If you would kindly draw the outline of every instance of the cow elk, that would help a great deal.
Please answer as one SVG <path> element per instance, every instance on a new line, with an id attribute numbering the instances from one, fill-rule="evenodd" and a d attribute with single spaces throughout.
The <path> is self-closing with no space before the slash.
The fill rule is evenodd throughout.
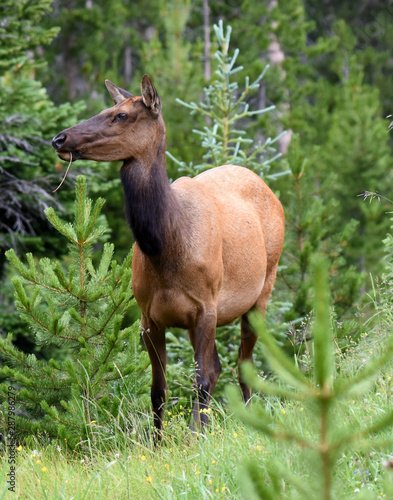
<path id="1" fill-rule="evenodd" d="M 165 330 L 169 327 L 188 329 L 195 356 L 196 368 L 195 399 L 190 426 L 194 429 L 208 421 L 205 411 L 221 371 L 221 366 L 215 342 L 216 327 L 229 324 L 241 316 L 241 335 L 238 364 L 251 359 L 257 337 L 247 320 L 247 313 L 254 308 L 264 313 L 273 288 L 284 237 L 284 214 L 280 202 L 258 175 L 243 167 L 228 165 L 213 168 L 192 178 L 181 178 L 169 185 L 166 169 L 166 131 L 159 96 L 149 76 L 144 75 L 141 86 L 142 96 L 135 96 L 106 80 L 106 86 L 115 104 L 89 119 L 59 133 L 51 142 L 59 157 L 65 160 L 123 161 L 120 173 L 124 194 L 127 218 L 136 242 L 133 257 L 133 292 L 142 313 L 142 335 L 152 364 L 152 382 L 151 393 L 156 439 L 160 439 L 167 391 Z M 250 389 L 243 381 L 239 370 L 239 379 L 245 403 L 250 399 Z"/>

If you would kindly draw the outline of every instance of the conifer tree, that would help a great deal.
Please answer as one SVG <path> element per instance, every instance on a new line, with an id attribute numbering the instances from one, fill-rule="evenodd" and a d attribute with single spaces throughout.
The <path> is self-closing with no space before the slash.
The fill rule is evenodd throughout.
<path id="1" fill-rule="evenodd" d="M 190 0 L 169 0 L 161 7 L 163 15 L 161 28 L 155 23 L 156 28 L 150 40 L 142 46 L 141 57 L 143 64 L 139 71 L 138 80 L 145 73 L 152 75 L 156 79 L 160 89 L 160 97 L 163 104 L 163 112 L 167 125 L 167 147 L 176 157 L 180 157 L 184 161 L 190 161 L 200 154 L 200 149 L 197 138 L 192 137 L 189 132 L 193 126 L 200 125 L 203 120 L 200 116 L 191 116 L 178 104 L 177 99 L 185 100 L 196 99 L 199 94 L 204 83 L 203 68 L 200 55 L 201 51 L 200 41 L 190 42 L 190 32 L 188 27 L 190 23 L 194 6 Z M 167 166 L 170 177 L 177 178 L 181 173 L 172 162 L 168 162 Z"/>
<path id="2" fill-rule="evenodd" d="M 320 255 L 314 255 L 312 278 L 314 314 L 313 327 L 312 370 L 305 373 L 298 364 L 288 358 L 265 327 L 263 318 L 255 313 L 251 322 L 259 333 L 264 348 L 263 352 L 267 362 L 276 376 L 275 380 L 265 380 L 257 376 L 255 370 L 250 363 L 244 365 L 244 375 L 250 385 L 263 394 L 277 397 L 281 406 L 296 401 L 302 408 L 297 417 L 299 424 L 296 429 L 288 428 L 287 423 L 279 416 L 281 412 L 266 408 L 263 399 L 246 408 L 241 402 L 235 389 L 231 387 L 230 394 L 235 412 L 243 422 L 256 430 L 267 438 L 292 447 L 299 463 L 304 463 L 307 477 L 297 478 L 291 470 L 280 463 L 268 463 L 265 470 L 261 471 L 255 459 L 246 460 L 242 465 L 240 477 L 243 491 L 247 498 L 272 500 L 288 498 L 288 489 L 291 498 L 298 499 L 309 498 L 325 500 L 341 497 L 341 486 L 335 477 L 340 456 L 355 447 L 363 452 L 371 447 L 390 450 L 392 443 L 393 412 L 388 403 L 384 409 L 380 408 L 377 415 L 371 416 L 360 425 L 354 425 L 348 417 L 353 411 L 350 407 L 352 400 L 366 395 L 374 384 L 377 375 L 389 365 L 393 352 L 393 335 L 387 332 L 380 350 L 359 372 L 341 372 L 336 364 L 336 352 L 334 338 L 334 331 L 331 327 L 330 302 L 328 280 L 328 261 Z M 392 495 L 392 484 L 387 485 L 387 496 Z M 387 322 L 390 333 L 392 324 L 390 317 Z"/>
<path id="3" fill-rule="evenodd" d="M 49 0 L 20 1 L 4 0 L 0 7 L 0 196 L 0 335 L 4 335 L 10 329 L 21 336 L 20 340 L 25 343 L 26 335 L 21 327 L 13 306 L 11 289 L 7 275 L 8 268 L 4 253 L 9 248 L 14 248 L 18 252 L 36 251 L 38 249 L 50 255 L 55 251 L 58 257 L 62 249 L 57 247 L 43 213 L 45 208 L 52 206 L 62 209 L 72 197 L 66 185 L 60 193 L 53 196 L 52 192 L 61 180 L 61 167 L 55 154 L 50 145 L 51 138 L 60 130 L 76 121 L 76 116 L 83 106 L 66 104 L 56 107 L 36 77 L 37 68 L 45 66 L 41 55 L 44 46 L 49 44 L 58 32 L 58 28 L 48 28 L 43 21 L 51 5 Z"/>
<path id="4" fill-rule="evenodd" d="M 47 208 L 50 203 L 60 205 L 51 192 L 58 184 L 60 175 L 56 167 L 56 156 L 51 150 L 49 141 L 62 125 L 76 120 L 76 114 L 82 107 L 68 104 L 58 107 L 50 100 L 40 82 L 34 78 L 37 67 L 44 66 L 44 61 L 37 55 L 36 48 L 49 44 L 59 29 L 43 27 L 42 20 L 50 6 L 51 2 L 47 0 L 37 0 L 17 2 L 6 0 L 0 8 L 2 23 L 0 30 L 0 126 L 0 280 L 5 262 L 4 252 L 8 247 L 19 248 L 21 242 L 38 246 L 42 244 L 37 236 L 37 227 L 45 229 L 45 224 L 37 224 L 42 218 L 43 208 Z"/>
<path id="5" fill-rule="evenodd" d="M 331 271 L 336 281 L 334 304 L 340 305 L 336 312 L 343 313 L 356 300 L 363 272 L 379 272 L 382 253 L 380 242 L 387 230 L 387 219 L 383 217 L 384 203 L 370 207 L 361 203 L 357 195 L 367 190 L 383 192 L 384 187 L 391 184 L 389 142 L 381 108 L 381 94 L 365 82 L 370 81 L 373 65 L 380 65 L 383 56 L 370 47 L 360 51 L 352 29 L 343 21 L 331 16 L 323 29 L 315 29 L 314 17 L 307 16 L 306 6 L 314 2 L 274 0 L 254 7 L 253 1 L 244 0 L 244 16 L 234 22 L 234 37 L 240 49 L 247 42 L 247 50 L 242 50 L 239 57 L 250 73 L 256 75 L 259 68 L 271 58 L 272 41 L 278 46 L 281 52 L 264 79 L 265 93 L 259 97 L 267 103 L 272 99 L 277 108 L 274 112 L 260 119 L 260 125 L 269 131 L 279 129 L 280 123 L 300 136 L 301 142 L 297 147 L 303 160 L 314 158 L 313 164 L 303 173 L 298 184 L 293 175 L 281 178 L 273 187 L 279 188 L 281 202 L 286 209 L 287 227 L 286 245 L 283 256 L 290 272 L 278 273 L 277 287 L 285 279 L 289 293 L 288 301 L 293 301 L 300 316 L 310 309 L 310 301 L 307 297 L 307 284 L 297 298 L 293 299 L 293 286 L 300 292 L 293 277 L 300 277 L 298 284 L 309 281 L 309 271 L 305 271 L 310 249 L 318 247 L 329 256 L 332 263 Z M 246 28 L 255 15 L 265 29 L 254 23 L 254 27 Z M 295 233 L 299 224 L 307 224 L 296 238 Z M 319 6 L 314 12 L 329 10 L 331 6 Z M 301 186 L 302 208 L 296 199 Z M 298 219 L 303 209 L 303 223 Z M 361 271 L 356 277 L 355 267 Z M 240 35 L 247 30 L 247 37 Z"/>
<path id="6" fill-rule="evenodd" d="M 269 138 L 263 142 L 251 137 L 247 129 L 251 127 L 255 116 L 270 112 L 275 106 L 269 106 L 254 110 L 250 109 L 248 99 L 260 86 L 268 67 L 264 69 L 254 81 L 250 83 L 249 75 L 245 77 L 244 87 L 241 89 L 234 76 L 245 69 L 241 66 L 237 66 L 236 62 L 239 54 L 239 49 L 230 50 L 230 42 L 232 29 L 229 25 L 225 29 L 221 20 L 214 28 L 218 46 L 215 56 L 217 66 L 212 83 L 204 89 L 204 101 L 187 103 L 177 99 L 178 103 L 190 109 L 193 115 L 200 115 L 207 119 L 208 123 L 202 129 L 193 129 L 194 134 L 199 135 L 201 144 L 205 151 L 202 161 L 196 165 L 178 161 L 170 154 L 168 155 L 179 165 L 181 170 L 191 175 L 195 175 L 207 169 L 226 164 L 234 164 L 244 166 L 251 169 L 262 176 L 269 171 L 269 164 L 278 157 L 274 145 L 280 136 L 273 139 Z"/>
<path id="7" fill-rule="evenodd" d="M 357 220 L 351 219 L 339 231 L 335 231 L 336 218 L 341 211 L 337 200 L 327 195 L 337 180 L 336 174 L 326 175 L 319 185 L 315 185 L 315 170 L 318 166 L 321 152 L 319 148 L 315 148 L 309 157 L 297 133 L 293 134 L 287 155 L 284 161 L 291 173 L 277 183 L 281 189 L 285 188 L 286 240 L 281 262 L 284 266 L 277 286 L 293 305 L 286 314 L 286 320 L 295 321 L 306 316 L 312 310 L 311 281 L 311 263 L 315 254 L 322 253 L 326 256 L 333 285 L 333 304 L 338 315 L 342 316 L 355 302 L 363 277 L 355 266 L 348 264 L 348 257 L 344 252 L 355 237 L 358 225 Z"/>
<path id="8" fill-rule="evenodd" d="M 355 50 L 357 41 L 350 28 L 342 21 L 336 21 L 332 28 L 332 39 L 338 50 L 326 52 L 322 63 L 317 61 L 314 69 L 315 79 L 306 86 L 307 92 L 302 102 L 295 101 L 291 107 L 291 112 L 287 120 L 288 126 L 300 134 L 302 141 L 302 148 L 305 156 L 312 157 L 315 146 L 319 146 L 317 161 L 313 174 L 316 190 L 330 178 L 330 187 L 319 192 L 325 205 L 330 205 L 332 198 L 338 203 L 335 210 L 336 220 L 329 231 L 332 238 L 343 231 L 352 218 L 358 222 L 358 229 L 344 250 L 348 264 L 357 266 L 361 271 L 372 272 L 379 272 L 382 253 L 380 242 L 388 228 L 387 221 L 382 215 L 386 205 L 374 205 L 370 211 L 359 199 L 358 195 L 366 190 L 382 192 L 384 186 L 390 184 L 390 156 L 386 123 L 381 111 L 381 98 L 377 88 L 369 86 L 366 82 L 368 69 L 365 65 L 366 55 Z M 284 204 L 289 193 L 283 191 Z"/>
<path id="9" fill-rule="evenodd" d="M 59 348 L 56 356 L 48 361 L 37 359 L 35 355 L 26 355 L 13 345 L 11 333 L 6 340 L 0 339 L 0 351 L 5 363 L 0 372 L 9 381 L 0 385 L 0 398 L 4 401 L 1 406 L 0 420 L 3 426 L 7 424 L 7 387 L 11 384 L 18 388 L 17 405 L 17 427 L 20 434 L 26 433 L 43 434 L 65 440 L 73 447 L 93 434 L 93 427 L 104 424 L 113 416 L 117 416 L 122 399 L 121 392 L 128 389 L 136 397 L 145 392 L 147 359 L 139 350 L 139 323 L 124 328 L 123 321 L 125 313 L 135 302 L 132 295 L 131 278 L 132 250 L 120 265 L 113 259 L 114 245 L 105 243 L 100 260 L 94 264 L 93 248 L 107 229 L 98 219 L 105 200 L 100 198 L 93 204 L 86 194 L 86 180 L 80 175 L 77 180 L 73 224 L 62 220 L 51 207 L 46 212 L 47 218 L 64 243 L 68 243 L 67 265 L 47 258 L 35 259 L 32 254 L 27 254 L 27 264 L 18 258 L 13 250 L 7 251 L 7 257 L 19 275 L 13 279 L 17 308 L 22 318 L 32 331 L 38 344 L 53 345 Z"/>

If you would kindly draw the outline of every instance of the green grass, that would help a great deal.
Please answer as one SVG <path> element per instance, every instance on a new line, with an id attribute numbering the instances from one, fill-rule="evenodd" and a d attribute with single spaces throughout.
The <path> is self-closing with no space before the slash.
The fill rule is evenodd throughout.
<path id="1" fill-rule="evenodd" d="M 197 437 L 187 433 L 184 417 L 179 414 L 181 410 L 175 415 L 168 415 L 165 440 L 162 446 L 155 452 L 148 442 L 138 442 L 130 439 L 127 447 L 103 453 L 98 450 L 93 450 L 92 456 L 77 454 L 73 457 L 71 452 L 67 452 L 54 443 L 44 448 L 37 445 L 36 453 L 31 448 L 21 450 L 18 455 L 17 481 L 19 498 L 28 499 L 48 498 L 53 499 L 73 498 L 82 499 L 166 498 L 239 498 L 239 488 L 237 478 L 237 470 L 242 456 L 254 456 L 260 459 L 267 456 L 266 442 L 257 433 L 249 432 L 233 418 L 217 414 L 207 435 Z"/>
<path id="2" fill-rule="evenodd" d="M 288 470 L 297 477 L 306 489 L 316 465 L 312 458 L 295 444 L 273 441 L 244 426 L 227 408 L 213 402 L 211 413 L 211 424 L 204 435 L 195 436 L 188 433 L 187 424 L 190 409 L 179 404 L 168 407 L 166 413 L 164 442 L 155 452 L 150 441 L 151 430 L 147 426 L 150 417 L 143 413 L 131 415 L 132 430 L 128 435 L 114 422 L 112 439 L 100 443 L 100 428 L 95 429 L 96 442 L 90 442 L 86 454 L 72 452 L 64 445 L 31 439 L 18 453 L 17 494 L 8 493 L 5 478 L 9 466 L 4 460 L 0 470 L 0 499 L 73 499 L 77 500 L 132 499 L 253 499 L 242 490 L 242 468 L 244 462 L 251 459 L 255 461 L 262 477 L 267 477 L 267 469 L 276 467 L 280 470 Z M 356 448 L 345 451 L 339 458 L 335 473 L 336 499 L 359 498 L 370 499 L 387 498 L 386 489 L 393 481 L 393 470 L 384 466 L 393 455 L 393 449 L 389 446 L 374 448 L 372 439 Z M 371 389 L 364 397 L 341 401 L 337 413 L 344 424 L 361 427 L 390 408 L 393 390 L 393 363 L 379 375 Z M 304 406 L 269 397 L 262 404 L 289 429 L 300 431 L 304 437 L 313 437 L 312 410 Z M 338 366 L 349 374 L 355 373 L 383 348 L 383 334 L 379 332 L 363 336 L 359 343 L 344 355 L 338 355 Z M 286 498 L 295 498 L 293 488 L 282 476 L 281 486 Z M 391 429 L 377 436 L 378 440 L 391 437 Z"/>

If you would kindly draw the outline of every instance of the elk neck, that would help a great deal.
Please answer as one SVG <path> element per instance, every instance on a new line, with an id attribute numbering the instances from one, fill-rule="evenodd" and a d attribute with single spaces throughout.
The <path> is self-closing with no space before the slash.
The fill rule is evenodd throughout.
<path id="1" fill-rule="evenodd" d="M 120 174 L 124 192 L 125 206 L 127 218 L 135 239 L 143 253 L 149 257 L 156 258 L 163 255 L 179 256 L 182 249 L 181 233 L 185 230 L 182 226 L 180 204 L 175 192 L 170 186 L 166 169 L 166 143 L 164 135 L 157 146 L 142 158 L 131 158 L 124 161 Z"/>

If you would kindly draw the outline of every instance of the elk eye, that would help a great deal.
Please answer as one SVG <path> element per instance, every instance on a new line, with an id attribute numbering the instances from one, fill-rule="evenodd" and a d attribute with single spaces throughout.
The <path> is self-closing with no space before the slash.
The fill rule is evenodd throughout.
<path id="1" fill-rule="evenodd" d="M 115 117 L 114 121 L 126 121 L 128 117 L 129 116 L 125 113 L 118 113 Z"/>

